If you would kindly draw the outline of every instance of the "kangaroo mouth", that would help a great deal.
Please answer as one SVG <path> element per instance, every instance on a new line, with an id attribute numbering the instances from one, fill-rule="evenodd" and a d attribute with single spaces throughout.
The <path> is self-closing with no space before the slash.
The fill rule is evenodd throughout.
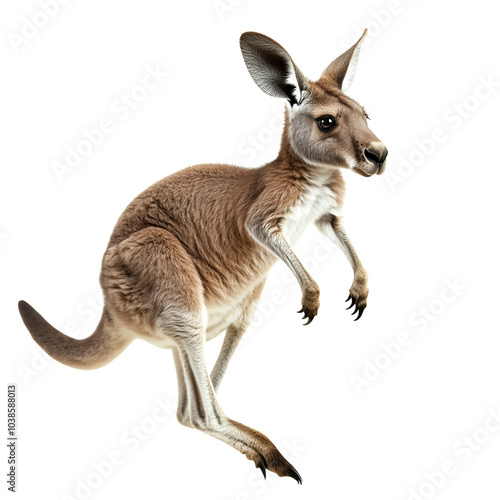
<path id="1" fill-rule="evenodd" d="M 370 177 L 374 174 L 370 174 L 361 169 L 357 167 L 355 167 L 354 166 L 353 171 L 360 175 L 364 177 Z"/>
<path id="2" fill-rule="evenodd" d="M 370 177 L 376 174 L 381 175 L 385 171 L 386 165 L 385 161 L 381 164 L 376 165 L 372 163 L 367 163 L 367 162 L 360 164 L 356 165 L 352 170 L 364 177 Z"/>

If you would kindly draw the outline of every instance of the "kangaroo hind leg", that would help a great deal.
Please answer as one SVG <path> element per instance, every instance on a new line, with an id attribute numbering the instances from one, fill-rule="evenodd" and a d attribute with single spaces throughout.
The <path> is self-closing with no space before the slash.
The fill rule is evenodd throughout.
<path id="1" fill-rule="evenodd" d="M 190 323 L 187 329 L 175 333 L 177 345 L 174 357 L 179 378 L 179 400 L 178 419 L 185 425 L 191 426 L 228 444 L 245 455 L 248 459 L 253 460 L 256 466 L 260 468 L 265 476 L 267 469 L 281 476 L 289 476 L 301 483 L 301 478 L 296 470 L 281 454 L 272 442 L 263 434 L 227 417 L 219 405 L 206 365 L 204 351 L 204 325 L 201 316 L 197 327 L 193 328 L 194 323 Z M 167 322 L 164 328 L 171 332 L 172 324 Z"/>
<path id="2" fill-rule="evenodd" d="M 156 340 L 168 339 L 174 349 L 178 377 L 180 407 L 178 412 L 181 422 L 223 441 L 247 456 L 265 473 L 266 468 L 282 476 L 290 476 L 300 482 L 300 477 L 296 470 L 281 454 L 270 440 L 261 433 L 228 418 L 219 406 L 211 380 L 207 370 L 204 352 L 204 344 L 206 336 L 207 318 L 203 295 L 203 287 L 197 270 L 190 256 L 176 237 L 164 229 L 148 228 L 136 233 L 118 245 L 117 253 L 109 256 L 117 267 L 115 271 L 104 276 L 104 281 L 109 280 L 110 298 L 122 316 L 148 326 Z M 117 280 L 117 286 L 113 286 L 113 279 Z"/>
<path id="3" fill-rule="evenodd" d="M 240 341 L 253 318 L 257 309 L 258 302 L 265 284 L 265 279 L 253 289 L 246 299 L 239 319 L 229 326 L 226 331 L 223 344 L 221 350 L 212 370 L 211 374 L 211 378 L 214 389 L 217 392 L 232 357 L 238 346 Z"/>

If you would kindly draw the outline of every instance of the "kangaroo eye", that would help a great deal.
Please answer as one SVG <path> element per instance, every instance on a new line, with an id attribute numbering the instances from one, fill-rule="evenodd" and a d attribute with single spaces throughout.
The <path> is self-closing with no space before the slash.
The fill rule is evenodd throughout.
<path id="1" fill-rule="evenodd" d="M 334 117 L 330 115 L 325 115 L 316 119 L 318 125 L 321 130 L 326 131 L 333 129 L 336 125 L 336 121 Z"/>

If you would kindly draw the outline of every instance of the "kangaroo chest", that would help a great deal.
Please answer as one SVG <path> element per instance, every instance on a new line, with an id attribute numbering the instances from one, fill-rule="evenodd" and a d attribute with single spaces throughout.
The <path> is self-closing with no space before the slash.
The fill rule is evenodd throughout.
<path id="1" fill-rule="evenodd" d="M 308 226 L 318 220 L 321 216 L 329 213 L 340 214 L 340 208 L 338 196 L 330 187 L 320 179 L 317 181 L 312 181 L 305 185 L 299 196 L 293 205 L 288 209 L 283 218 L 282 227 L 283 232 L 290 242 L 295 242 L 302 234 Z"/>

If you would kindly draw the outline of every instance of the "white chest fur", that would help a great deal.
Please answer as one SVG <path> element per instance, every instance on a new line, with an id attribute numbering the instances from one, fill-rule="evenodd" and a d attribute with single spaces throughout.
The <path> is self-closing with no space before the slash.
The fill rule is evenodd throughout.
<path id="1" fill-rule="evenodd" d="M 282 229 L 285 236 L 291 243 L 296 241 L 302 234 L 306 228 L 317 220 L 323 215 L 330 213 L 340 215 L 340 209 L 336 194 L 329 186 L 329 182 L 331 175 L 331 170 L 326 172 L 318 171 L 314 176 L 310 178 L 303 191 L 299 199 L 288 211 L 285 215 L 282 222 Z"/>

